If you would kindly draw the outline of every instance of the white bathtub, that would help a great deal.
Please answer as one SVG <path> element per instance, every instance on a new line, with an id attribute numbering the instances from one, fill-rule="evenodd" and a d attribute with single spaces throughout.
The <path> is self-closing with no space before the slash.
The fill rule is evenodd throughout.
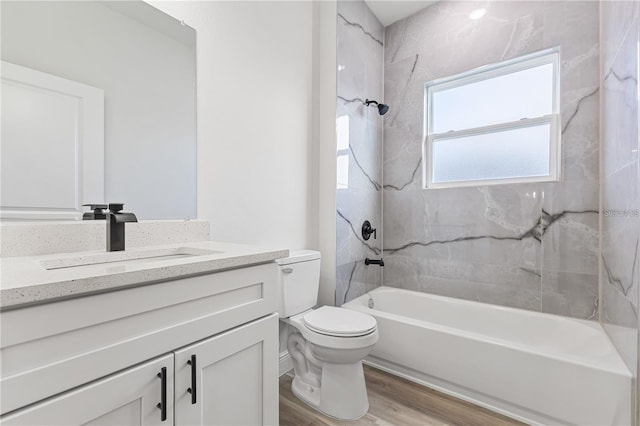
<path id="1" fill-rule="evenodd" d="M 375 366 L 531 424 L 626 425 L 631 423 L 632 376 L 598 323 L 587 321 L 386 287 L 381 287 L 342 306 L 374 315 L 378 323 L 379 340 L 367 361 Z M 373 310 L 368 307 L 370 297 L 373 301 Z"/>

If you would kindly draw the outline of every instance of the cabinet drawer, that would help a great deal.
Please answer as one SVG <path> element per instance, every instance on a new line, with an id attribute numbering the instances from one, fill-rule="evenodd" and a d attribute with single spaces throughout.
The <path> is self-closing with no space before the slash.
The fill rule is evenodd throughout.
<path id="1" fill-rule="evenodd" d="M 7 426 L 22 425 L 126 425 L 130 426 L 141 425 L 163 425 L 168 426 L 173 424 L 173 355 L 167 355 L 160 358 L 126 370 L 122 372 L 10 414 L 1 418 L 2 424 Z M 158 404 L 165 404 L 165 412 Z"/>
<path id="2" fill-rule="evenodd" d="M 0 383 L 0 406 L 5 413 L 99 378 L 193 342 L 277 311 L 277 266 L 273 263 L 148 285 L 0 313 L 0 323 L 2 338 L 0 353 L 2 377 Z"/>

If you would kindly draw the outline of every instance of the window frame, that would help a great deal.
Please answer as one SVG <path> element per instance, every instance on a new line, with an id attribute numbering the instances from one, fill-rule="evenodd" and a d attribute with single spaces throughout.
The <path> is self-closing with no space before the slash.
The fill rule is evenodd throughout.
<path id="1" fill-rule="evenodd" d="M 560 97 L 560 47 L 555 47 L 494 64 L 480 67 L 456 75 L 427 82 L 424 86 L 423 159 L 423 189 L 431 189 L 461 187 L 469 187 L 515 183 L 545 182 L 559 181 L 561 176 L 561 131 L 559 107 Z M 551 113 L 544 116 L 524 118 L 520 120 L 434 134 L 432 128 L 433 122 L 432 111 L 433 93 L 526 70 L 546 64 L 552 64 L 553 71 L 552 82 L 552 108 Z M 481 179 L 447 182 L 433 182 L 433 142 L 464 137 L 537 126 L 542 124 L 549 124 L 550 128 L 549 155 L 549 175 L 492 179 Z"/>

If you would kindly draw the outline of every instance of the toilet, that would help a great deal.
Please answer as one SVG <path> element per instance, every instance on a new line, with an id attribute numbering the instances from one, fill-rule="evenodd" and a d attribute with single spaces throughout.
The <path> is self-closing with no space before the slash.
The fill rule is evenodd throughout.
<path id="1" fill-rule="evenodd" d="M 321 257 L 319 252 L 310 250 L 290 251 L 290 256 L 279 260 L 279 311 L 281 319 L 295 328 L 295 332 L 289 335 L 287 345 L 288 350 L 293 362 L 295 375 L 292 384 L 292 391 L 298 398 L 313 408 L 331 417 L 342 420 L 355 420 L 366 414 L 369 406 L 362 364 L 362 360 L 368 355 L 378 339 L 378 332 L 375 318 L 363 313 L 333 306 L 324 306 L 314 309 L 318 296 Z"/>

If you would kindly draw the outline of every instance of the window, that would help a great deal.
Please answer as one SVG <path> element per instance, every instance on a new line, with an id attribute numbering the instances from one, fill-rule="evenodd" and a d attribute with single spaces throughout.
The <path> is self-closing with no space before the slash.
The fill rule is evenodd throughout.
<path id="1" fill-rule="evenodd" d="M 559 179 L 560 137 L 558 106 L 559 92 L 558 74 L 559 48 L 554 48 L 425 84 L 425 144 L 424 148 L 425 182 L 427 188 L 435 188 L 521 182 L 553 181 Z"/>
<path id="2" fill-rule="evenodd" d="M 350 128 L 349 127 L 349 115 L 345 115 L 337 118 L 336 123 L 337 149 L 337 189 L 349 189 L 349 165 L 350 157 L 349 152 L 350 148 L 349 135 Z"/>

